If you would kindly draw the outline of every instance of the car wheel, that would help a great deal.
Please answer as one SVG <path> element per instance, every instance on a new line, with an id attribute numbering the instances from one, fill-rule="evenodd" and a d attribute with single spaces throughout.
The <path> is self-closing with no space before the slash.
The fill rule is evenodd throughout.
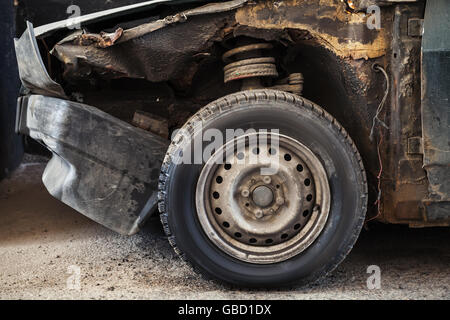
<path id="1" fill-rule="evenodd" d="M 299 96 L 274 90 L 256 90 L 236 93 L 217 100 L 197 112 L 174 137 L 163 163 L 159 187 L 159 208 L 164 229 L 174 250 L 205 275 L 231 284 L 248 287 L 277 287 L 310 283 L 331 271 L 344 259 L 355 243 L 364 221 L 367 205 L 367 186 L 365 173 L 361 158 L 354 144 L 342 126 L 330 115 L 313 103 Z M 222 142 L 215 141 L 215 149 L 208 149 L 213 135 L 225 137 Z"/>

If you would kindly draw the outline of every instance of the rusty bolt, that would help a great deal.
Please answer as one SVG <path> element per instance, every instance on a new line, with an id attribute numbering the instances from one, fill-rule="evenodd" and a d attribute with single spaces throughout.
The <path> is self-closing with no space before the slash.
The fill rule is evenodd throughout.
<path id="1" fill-rule="evenodd" d="M 262 211 L 261 210 L 257 210 L 255 213 L 255 217 L 259 219 L 263 217 L 264 215 Z"/>
<path id="2" fill-rule="evenodd" d="M 269 184 L 271 183 L 271 178 L 269 176 L 265 176 L 263 179 L 264 183 Z"/>

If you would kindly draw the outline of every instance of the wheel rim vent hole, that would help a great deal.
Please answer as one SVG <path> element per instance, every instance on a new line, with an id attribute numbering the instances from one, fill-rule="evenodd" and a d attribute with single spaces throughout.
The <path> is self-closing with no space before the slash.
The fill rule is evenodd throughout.
<path id="1" fill-rule="evenodd" d="M 239 153 L 238 152 L 236 156 L 239 160 L 243 160 L 245 156 L 244 153 L 240 152 Z"/>

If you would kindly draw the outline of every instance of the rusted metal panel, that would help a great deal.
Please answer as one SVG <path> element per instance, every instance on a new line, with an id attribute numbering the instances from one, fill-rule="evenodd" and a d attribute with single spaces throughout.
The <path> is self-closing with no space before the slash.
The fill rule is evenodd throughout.
<path id="1" fill-rule="evenodd" d="M 380 7 L 385 6 L 389 6 L 398 3 L 403 3 L 410 4 L 410 3 L 422 1 L 423 0 L 344 0 L 347 5 L 348 9 L 357 12 L 364 11 L 368 8 L 375 5 Z"/>
<path id="2" fill-rule="evenodd" d="M 418 4 L 411 6 L 395 5 L 394 22 L 392 28 L 392 50 L 390 54 L 391 65 L 388 71 L 392 85 L 390 93 L 390 102 L 386 117 L 388 129 L 381 129 L 380 134 L 383 138 L 383 142 L 380 147 L 383 167 L 383 175 L 381 179 L 382 201 L 382 213 L 379 218 L 384 221 L 392 223 L 407 223 L 424 221 L 424 209 L 422 201 L 427 195 L 428 182 L 425 171 L 422 167 L 422 156 L 420 148 L 417 144 L 417 137 L 421 137 L 420 90 L 420 52 L 421 38 L 408 35 L 408 20 L 423 18 L 423 7 Z"/>
<path id="3" fill-rule="evenodd" d="M 314 37 L 319 39 L 320 43 L 340 57 L 351 57 L 355 59 L 364 58 L 375 58 L 385 55 L 387 51 L 389 38 L 384 28 L 379 30 L 371 30 L 367 28 L 367 16 L 363 13 L 352 13 L 348 12 L 346 4 L 341 1 L 299 0 L 287 0 L 285 1 L 262 1 L 253 6 L 246 6 L 236 11 L 236 20 L 239 24 L 264 29 L 284 29 L 288 28 L 306 30 Z"/>

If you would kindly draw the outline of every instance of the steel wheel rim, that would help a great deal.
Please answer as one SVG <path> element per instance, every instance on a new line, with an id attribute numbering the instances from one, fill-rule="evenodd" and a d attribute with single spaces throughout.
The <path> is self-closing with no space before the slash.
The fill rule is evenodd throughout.
<path id="1" fill-rule="evenodd" d="M 326 224 L 330 207 L 330 191 L 326 172 L 318 158 L 305 146 L 298 141 L 287 136 L 274 133 L 251 133 L 231 140 L 214 153 L 202 169 L 197 185 L 195 198 L 198 219 L 207 237 L 220 249 L 236 259 L 250 263 L 267 264 L 284 261 L 303 252 L 316 240 Z M 254 144 L 255 137 L 257 141 L 278 139 L 279 145 L 273 154 L 261 151 L 258 145 Z M 259 171 L 277 159 L 279 164 L 277 173 L 272 175 L 260 175 Z M 256 164 L 249 164 L 251 155 L 257 154 L 259 159 Z M 246 147 L 236 152 L 234 147 L 240 144 Z M 224 154 L 233 155 L 223 162 Z M 263 145 L 262 149 L 269 151 L 270 146 Z"/>

